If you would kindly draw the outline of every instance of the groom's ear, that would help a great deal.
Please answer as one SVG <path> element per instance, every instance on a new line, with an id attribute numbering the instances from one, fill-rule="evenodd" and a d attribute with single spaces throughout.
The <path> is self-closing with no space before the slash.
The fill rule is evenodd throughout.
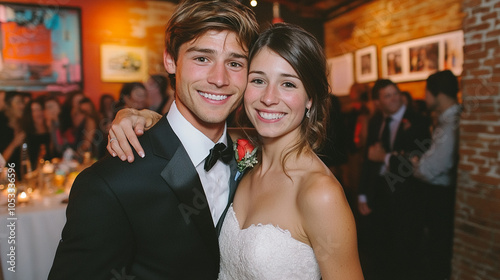
<path id="1" fill-rule="evenodd" d="M 163 55 L 164 66 L 168 74 L 175 74 L 176 72 L 176 64 L 174 59 L 172 55 L 170 55 L 165 49 Z"/>

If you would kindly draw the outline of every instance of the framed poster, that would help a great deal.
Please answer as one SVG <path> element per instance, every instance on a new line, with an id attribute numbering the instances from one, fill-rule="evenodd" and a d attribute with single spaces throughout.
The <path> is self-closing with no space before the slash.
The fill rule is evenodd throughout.
<path id="1" fill-rule="evenodd" d="M 20 91 L 56 91 L 65 92 L 75 90 L 81 90 L 83 86 L 81 40 L 81 12 L 79 8 L 65 7 L 54 5 L 46 6 L 38 4 L 23 4 L 0 2 L 0 90 L 9 91 L 13 90 Z"/>
<path id="2" fill-rule="evenodd" d="M 360 49 L 355 52 L 355 61 L 356 81 L 359 83 L 364 83 L 374 81 L 378 79 L 377 48 L 375 45 Z"/>
<path id="3" fill-rule="evenodd" d="M 403 81 L 408 79 L 406 75 L 406 69 L 408 68 L 406 54 L 402 45 L 399 44 L 395 45 L 382 48 L 382 75 L 384 78 L 388 78 L 395 82 Z"/>
<path id="4" fill-rule="evenodd" d="M 148 74 L 147 69 L 147 48 L 145 47 L 126 46 L 107 44 L 103 44 L 101 47 L 101 80 L 105 82 L 134 82 L 146 80 Z"/>
<path id="5" fill-rule="evenodd" d="M 339 96 L 344 96 L 349 95 L 350 89 L 354 81 L 354 70 L 353 63 L 354 61 L 352 53 L 348 53 L 343 55 L 328 59 L 327 61 L 330 71 L 330 85 L 332 89 L 332 94 Z"/>
<path id="6" fill-rule="evenodd" d="M 396 82 L 424 80 L 431 74 L 437 71 L 448 69 L 458 76 L 462 74 L 463 56 L 463 48 L 464 42 L 463 35 L 463 31 L 458 31 L 450 32 L 422 38 L 388 46 L 382 48 L 382 74 L 384 78 L 388 78 Z"/>

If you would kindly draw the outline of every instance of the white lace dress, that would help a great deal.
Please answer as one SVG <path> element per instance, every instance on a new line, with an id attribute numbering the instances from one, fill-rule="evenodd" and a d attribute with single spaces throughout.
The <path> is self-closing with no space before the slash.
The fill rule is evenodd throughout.
<path id="1" fill-rule="evenodd" d="M 221 258 L 221 270 L 219 276 L 219 280 L 266 279 L 285 279 L 289 280 L 296 279 L 304 280 L 308 279 L 312 279 L 316 280 L 321 278 L 320 270 L 313 251 L 310 246 L 293 238 L 288 230 L 284 230 L 272 225 L 252 225 L 246 229 L 241 229 L 231 204 L 222 227 L 219 239 Z"/>

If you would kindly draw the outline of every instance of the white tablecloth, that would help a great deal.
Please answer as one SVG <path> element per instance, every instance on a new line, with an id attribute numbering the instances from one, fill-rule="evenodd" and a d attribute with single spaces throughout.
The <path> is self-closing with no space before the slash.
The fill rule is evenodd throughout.
<path id="1" fill-rule="evenodd" d="M 6 200 L 3 196 L 0 205 L 0 256 L 3 275 L 5 280 L 46 280 L 51 267 L 66 219 L 65 214 L 66 205 L 60 202 L 68 195 L 63 194 L 55 196 L 47 197 L 42 199 L 32 200 L 27 205 L 18 205 L 15 210 L 17 219 L 15 225 L 15 273 L 8 270 L 11 266 L 7 261 L 9 260 L 10 246 L 8 242 L 9 237 L 12 233 L 8 226 L 12 221 L 8 219 Z"/>

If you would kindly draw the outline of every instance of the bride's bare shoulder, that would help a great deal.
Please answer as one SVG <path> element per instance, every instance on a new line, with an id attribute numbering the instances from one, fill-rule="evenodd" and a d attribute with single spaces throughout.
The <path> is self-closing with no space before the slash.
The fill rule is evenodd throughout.
<path id="1" fill-rule="evenodd" d="M 318 211 L 328 211 L 332 210 L 332 205 L 335 205 L 344 207 L 348 205 L 343 189 L 340 183 L 330 171 L 325 167 L 326 170 L 319 168 L 305 176 L 298 193 L 297 200 L 301 212 Z"/>

